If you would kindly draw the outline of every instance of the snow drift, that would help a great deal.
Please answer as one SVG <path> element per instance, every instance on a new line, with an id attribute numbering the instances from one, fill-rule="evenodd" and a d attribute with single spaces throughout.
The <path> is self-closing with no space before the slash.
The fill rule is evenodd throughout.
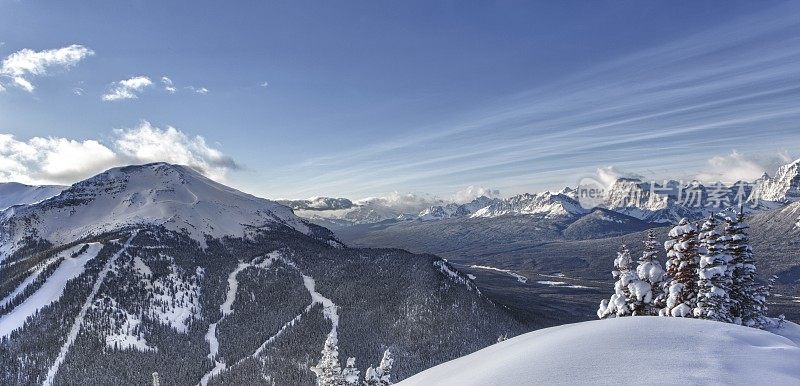
<path id="1" fill-rule="evenodd" d="M 402 386 L 425 385 L 456 385 L 589 384 L 593 385 L 626 383 L 647 384 L 800 384 L 800 326 L 789 322 L 774 333 L 731 324 L 703 320 L 643 316 L 594 321 L 560 326 L 531 332 L 488 347 L 474 353 L 434 367 L 400 382 Z"/>

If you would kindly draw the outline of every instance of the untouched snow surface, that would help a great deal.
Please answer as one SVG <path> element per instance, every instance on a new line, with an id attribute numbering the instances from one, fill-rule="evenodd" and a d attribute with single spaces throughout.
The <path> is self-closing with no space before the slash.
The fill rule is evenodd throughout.
<path id="1" fill-rule="evenodd" d="M 0 318 L 0 338 L 8 335 L 15 330 L 22 327 L 27 319 L 35 314 L 44 307 L 60 299 L 68 281 L 82 274 L 86 263 L 95 257 L 102 247 L 101 243 L 91 243 L 85 252 L 75 258 L 69 257 L 74 253 L 80 250 L 84 245 L 83 243 L 60 253 L 56 258 L 63 257 L 64 259 L 59 266 L 40 288 L 10 312 Z M 21 285 L 28 286 L 25 282 Z"/>
<path id="2" fill-rule="evenodd" d="M 425 385 L 562 385 L 659 384 L 695 384 L 800 385 L 800 342 L 790 340 L 800 336 L 800 326 L 790 323 L 775 332 L 787 337 L 756 329 L 712 321 L 678 318 L 652 317 L 627 317 L 566 325 L 534 331 L 496 344 L 474 353 L 437 366 L 409 378 L 397 384 L 402 386 Z"/>

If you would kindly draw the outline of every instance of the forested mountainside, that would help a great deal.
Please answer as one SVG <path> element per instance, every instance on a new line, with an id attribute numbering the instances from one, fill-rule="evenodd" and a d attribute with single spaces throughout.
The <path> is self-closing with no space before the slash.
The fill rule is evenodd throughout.
<path id="1" fill-rule="evenodd" d="M 51 200 L 1 213 L 0 238 L 3 242 L 0 269 L 0 384 L 73 384 L 90 382 L 100 384 L 148 384 L 152 372 L 158 372 L 163 384 L 261 384 L 312 384 L 327 339 L 336 338 L 341 363 L 352 356 L 361 372 L 378 363 L 387 348 L 394 355 L 393 379 L 399 380 L 444 361 L 470 353 L 497 341 L 498 337 L 517 335 L 525 330 L 507 310 L 484 297 L 469 278 L 441 259 L 430 255 L 415 255 L 401 250 L 344 248 L 329 232 L 295 217 L 288 208 L 222 187 L 187 169 L 165 163 L 116 169 L 77 184 Z M 250 217 L 237 218 L 241 208 L 252 209 Z"/>

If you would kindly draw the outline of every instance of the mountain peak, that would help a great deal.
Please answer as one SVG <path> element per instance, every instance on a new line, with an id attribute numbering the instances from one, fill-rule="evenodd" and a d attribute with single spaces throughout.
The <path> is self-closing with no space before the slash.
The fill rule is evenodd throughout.
<path id="1" fill-rule="evenodd" d="M 163 226 L 168 229 L 188 234 L 194 239 L 204 244 L 206 237 L 220 238 L 224 236 L 243 237 L 259 229 L 273 229 L 284 226 L 308 235 L 315 233 L 306 222 L 295 215 L 291 208 L 272 201 L 250 195 L 211 180 L 190 167 L 165 163 L 152 163 L 114 168 L 75 184 L 54 197 L 37 204 L 21 208 L 14 213 L 14 217 L 26 217 L 31 224 L 31 229 L 19 226 L 20 233 L 11 237 L 19 239 L 24 237 L 24 232 L 33 232 L 52 242 L 61 242 L 129 227 L 144 226 Z"/>
<path id="2" fill-rule="evenodd" d="M 782 202 L 788 202 L 800 200 L 800 158 L 790 163 L 782 166 L 777 171 L 774 177 L 770 178 L 766 173 L 757 182 L 756 186 L 751 193 L 750 200 L 755 202 L 759 201 Z"/>

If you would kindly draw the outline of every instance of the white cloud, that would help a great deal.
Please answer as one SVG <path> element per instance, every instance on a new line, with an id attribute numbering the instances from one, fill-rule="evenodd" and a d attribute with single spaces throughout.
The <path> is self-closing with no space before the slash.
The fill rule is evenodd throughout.
<path id="1" fill-rule="evenodd" d="M 722 156 L 716 156 L 708 160 L 709 169 L 700 173 L 696 177 L 697 180 L 708 183 L 719 182 L 732 183 L 742 180 L 751 181 L 757 179 L 766 171 L 766 167 L 760 162 L 752 159 L 750 159 L 734 150 L 731 154 Z"/>
<path id="2" fill-rule="evenodd" d="M 607 166 L 598 168 L 597 167 L 596 173 L 597 177 L 602 184 L 606 187 L 610 187 L 614 182 L 621 178 L 643 179 L 642 175 L 621 171 L 614 166 Z"/>
<path id="3" fill-rule="evenodd" d="M 230 158 L 218 150 L 207 145 L 204 138 L 200 136 L 190 137 L 173 127 L 169 126 L 165 129 L 152 126 L 149 122 L 143 121 L 138 127 L 127 129 L 119 129 L 114 131 L 116 136 L 115 147 L 122 157 L 136 163 L 156 162 L 161 161 L 185 165 L 195 168 L 211 178 L 223 180 L 228 170 L 239 168 L 237 164 Z"/>
<path id="4" fill-rule="evenodd" d="M 173 127 L 162 129 L 153 126 L 144 120 L 140 125 L 132 128 L 114 130 L 111 144 L 107 145 L 95 140 L 79 140 L 51 137 L 46 138 L 35 137 L 26 141 L 16 139 L 12 134 L 0 134 L 0 181 L 14 181 L 31 184 L 70 184 L 116 166 L 154 162 L 166 162 L 190 166 L 213 179 L 224 180 L 227 172 L 239 167 L 232 159 L 219 151 L 207 145 L 204 138 L 199 136 L 191 137 Z"/>
<path id="5" fill-rule="evenodd" d="M 199 87 L 189 86 L 185 88 L 193 92 L 204 95 L 209 93 L 209 91 L 208 89 L 204 87 Z"/>
<path id="6" fill-rule="evenodd" d="M 108 148 L 94 140 L 77 141 L 64 138 L 49 138 L 35 137 L 27 141 L 18 141 L 10 134 L 0 134 L 0 179 L 8 181 L 16 181 L 26 183 L 67 183 L 100 172 L 115 161 L 115 154 Z"/>
<path id="7" fill-rule="evenodd" d="M 172 79 L 166 76 L 161 76 L 161 82 L 163 86 L 165 91 L 170 94 L 177 93 L 178 89 Z M 209 93 L 211 91 L 205 87 L 185 86 L 184 89 L 195 93 L 204 95 Z"/>
<path id="8" fill-rule="evenodd" d="M 266 81 L 265 81 L 260 84 L 260 87 L 264 87 L 265 88 L 269 87 L 269 83 Z"/>
<path id="9" fill-rule="evenodd" d="M 94 52 L 90 49 L 81 45 L 74 44 L 69 46 L 56 49 L 52 49 L 40 51 L 34 51 L 30 49 L 24 49 L 11 54 L 4 59 L 0 68 L 0 83 L 2 78 L 11 80 L 12 84 L 29 92 L 33 91 L 36 88 L 28 78 L 32 76 L 44 76 L 50 74 L 52 70 L 66 70 L 74 66 L 86 57 L 94 55 Z M 0 91 L 5 90 L 1 86 Z"/>
<path id="10" fill-rule="evenodd" d="M 18 76 L 13 78 L 13 83 L 17 86 L 23 89 L 28 92 L 32 92 L 36 88 L 29 81 L 24 78 L 20 76 Z"/>
<path id="11" fill-rule="evenodd" d="M 164 86 L 165 91 L 166 91 L 171 94 L 174 94 L 177 90 L 173 82 L 169 77 L 163 76 L 161 79 L 161 81 Z"/>
<path id="12" fill-rule="evenodd" d="M 79 87 L 75 87 L 74 89 L 73 87 L 73 94 L 77 96 L 81 96 L 84 95 L 85 92 L 83 88 Z"/>
<path id="13" fill-rule="evenodd" d="M 403 194 L 396 191 L 381 197 L 371 197 L 359 200 L 354 203 L 376 209 L 385 208 L 401 213 L 417 213 L 433 205 L 439 205 L 445 203 L 440 199 L 426 195 L 420 195 L 411 193 Z"/>
<path id="14" fill-rule="evenodd" d="M 131 78 L 117 82 L 115 82 L 109 92 L 103 95 L 102 98 L 105 101 L 114 101 L 128 99 L 137 99 L 139 94 L 146 88 L 152 86 L 153 83 L 148 76 L 136 76 Z"/>
<path id="15" fill-rule="evenodd" d="M 491 198 L 495 198 L 500 197 L 500 191 L 496 189 L 493 189 L 482 186 L 476 186 L 470 185 L 464 189 L 455 193 L 451 198 L 453 202 L 458 203 L 466 203 L 471 201 L 478 197 L 485 196 Z"/>

